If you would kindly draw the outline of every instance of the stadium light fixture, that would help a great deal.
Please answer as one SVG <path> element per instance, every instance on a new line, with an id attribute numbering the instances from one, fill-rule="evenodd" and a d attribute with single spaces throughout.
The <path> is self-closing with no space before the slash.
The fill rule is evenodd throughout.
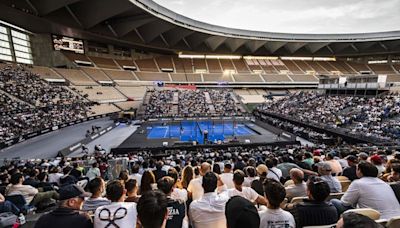
<path id="1" fill-rule="evenodd" d="M 205 55 L 205 58 L 208 59 L 241 59 L 242 57 L 242 56 L 226 55 Z"/>
<path id="2" fill-rule="evenodd" d="M 336 58 L 334 57 L 314 57 L 313 60 L 316 61 L 336 61 Z"/>
<path id="3" fill-rule="evenodd" d="M 200 59 L 204 59 L 205 57 L 205 55 L 195 55 L 183 54 L 179 54 L 178 57 L 181 58 L 189 58 L 193 59 L 195 58 Z"/>
<path id="4" fill-rule="evenodd" d="M 388 63 L 388 60 L 372 60 L 368 61 L 368 64 L 383 64 Z"/>

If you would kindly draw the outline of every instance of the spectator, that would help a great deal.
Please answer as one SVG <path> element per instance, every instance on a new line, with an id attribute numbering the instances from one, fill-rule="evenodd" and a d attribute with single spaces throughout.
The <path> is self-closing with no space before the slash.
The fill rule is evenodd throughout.
<path id="1" fill-rule="evenodd" d="M 83 167 L 82 167 L 76 162 L 74 163 L 73 164 L 73 168 L 70 172 L 70 175 L 74 176 L 77 180 L 80 180 L 83 175 Z"/>
<path id="2" fill-rule="evenodd" d="M 165 194 L 157 190 L 155 191 L 148 191 L 143 194 L 140 198 L 137 207 L 138 219 L 143 228 L 160 228 L 165 227 L 166 222 L 168 214 L 167 208 L 168 206 L 168 200 Z"/>
<path id="3" fill-rule="evenodd" d="M 90 181 L 96 178 L 97 177 L 101 177 L 100 169 L 98 167 L 98 163 L 96 162 L 94 163 L 93 163 L 91 168 L 87 171 L 86 176 L 86 177 L 89 178 L 89 182 Z"/>
<path id="4" fill-rule="evenodd" d="M 225 205 L 229 198 L 226 194 L 218 194 L 215 192 L 219 181 L 217 175 L 211 172 L 208 172 L 203 175 L 202 180 L 202 186 L 204 190 L 204 194 L 200 198 L 195 200 L 190 204 L 190 208 L 189 212 L 190 218 L 194 227 L 199 226 L 205 227 L 206 226 L 218 228 L 226 228 L 225 209 Z"/>
<path id="5" fill-rule="evenodd" d="M 89 182 L 87 187 L 91 195 L 88 199 L 85 200 L 82 210 L 85 211 L 89 211 L 93 212 L 99 207 L 105 205 L 109 205 L 111 202 L 107 199 L 102 197 L 105 190 L 105 184 L 104 180 L 100 177 L 96 177 Z"/>
<path id="6" fill-rule="evenodd" d="M 267 166 L 269 171 L 267 175 L 267 178 L 273 179 L 279 182 L 281 182 L 280 181 L 282 177 L 282 171 L 276 167 L 278 164 L 278 160 L 275 158 L 271 159 L 267 159 L 266 162 L 266 166 Z"/>
<path id="7" fill-rule="evenodd" d="M 323 180 L 329 185 L 331 194 L 332 193 L 337 193 L 342 191 L 340 182 L 339 182 L 337 178 L 333 177 L 331 173 L 332 169 L 330 164 L 326 162 L 318 162 L 320 163 L 316 163 L 316 165 L 318 168 L 318 173 L 319 173 L 322 180 Z"/>
<path id="8" fill-rule="evenodd" d="M 342 167 L 339 161 L 337 160 L 335 160 L 335 156 L 334 153 L 330 152 L 332 153 L 328 153 L 325 158 L 325 162 L 329 164 L 331 168 L 331 171 L 332 175 L 337 176 L 341 174 L 342 172 Z"/>
<path id="9" fill-rule="evenodd" d="M 348 155 L 346 159 L 348 163 L 348 167 L 347 167 L 343 170 L 343 174 L 342 175 L 346 177 L 351 181 L 352 181 L 359 178 L 357 177 L 356 173 L 356 170 L 358 162 L 358 161 L 357 157 L 353 155 Z"/>
<path id="10" fill-rule="evenodd" d="M 181 182 L 182 188 L 187 189 L 191 180 L 194 179 L 194 172 L 192 167 L 190 166 L 185 166 L 182 171 L 182 178 Z"/>
<path id="11" fill-rule="evenodd" d="M 230 189 L 234 188 L 233 177 L 232 169 L 232 165 L 230 163 L 226 163 L 224 166 L 224 170 L 220 177 L 222 181 L 227 187 L 229 189 Z"/>
<path id="12" fill-rule="evenodd" d="M 174 190 L 171 194 L 171 198 L 176 200 L 180 200 L 184 202 L 186 202 L 188 199 L 188 193 L 186 189 L 181 189 L 177 187 L 178 183 L 179 174 L 176 170 L 175 168 L 170 168 L 167 173 L 168 176 L 174 179 Z"/>
<path id="13" fill-rule="evenodd" d="M 389 219 L 395 216 L 400 216 L 400 205 L 393 191 L 390 186 L 378 178 L 377 179 L 378 169 L 373 164 L 366 162 L 360 162 L 357 167 L 357 176 L 361 179 L 355 180 L 350 184 L 349 188 L 340 200 L 332 200 L 332 201 L 340 214 L 354 205 L 360 208 L 372 208 L 380 212 L 382 219 Z"/>
<path id="14" fill-rule="evenodd" d="M 267 210 L 260 213 L 260 227 L 285 227 L 292 228 L 296 227 L 295 222 L 293 215 L 288 212 L 281 209 L 280 206 L 284 200 L 286 194 L 285 189 L 280 183 L 273 179 L 267 179 L 264 183 L 264 189 L 268 204 L 267 206 Z"/>
<path id="15" fill-rule="evenodd" d="M 130 179 L 125 183 L 125 187 L 127 192 L 127 199 L 126 197 L 125 202 L 133 202 L 138 203 L 140 196 L 137 195 L 138 188 L 136 179 Z"/>
<path id="16" fill-rule="evenodd" d="M 154 175 L 152 171 L 150 170 L 145 170 L 142 176 L 140 188 L 140 193 L 141 195 L 146 192 L 149 191 L 154 190 L 156 187 L 156 183 Z"/>
<path id="17" fill-rule="evenodd" d="M 136 224 L 136 219 L 137 215 L 136 208 L 136 203 L 130 203 L 132 202 L 124 203 L 126 191 L 123 185 L 120 181 L 115 180 L 108 183 L 106 189 L 106 193 L 107 197 L 111 202 L 111 204 L 98 207 L 95 212 L 94 221 L 94 228 L 100 228 L 112 226 L 119 227 L 134 227 Z"/>
<path id="18" fill-rule="evenodd" d="M 158 181 L 157 185 L 158 189 L 164 193 L 167 197 L 168 201 L 168 206 L 167 208 L 168 212 L 168 216 L 166 224 L 166 228 L 173 228 L 188 227 L 188 223 L 186 215 L 185 203 L 182 201 L 173 199 L 170 194 L 174 191 L 174 187 L 175 183 L 174 179 L 168 176 L 165 176 Z"/>
<path id="19" fill-rule="evenodd" d="M 60 173 L 60 168 L 57 166 L 50 168 L 50 172 L 48 176 L 48 182 L 51 183 L 55 183 L 56 185 L 60 185 L 60 179 L 63 175 L 64 174 Z"/>
<path id="20" fill-rule="evenodd" d="M 245 179 L 243 183 L 243 186 L 248 187 L 252 186 L 251 185 L 254 180 L 258 179 L 257 173 L 256 169 L 252 166 L 249 166 L 244 169 L 245 175 Z"/>
<path id="21" fill-rule="evenodd" d="M 233 175 L 233 181 L 235 186 L 233 189 L 229 189 L 228 192 L 229 197 L 238 196 L 240 196 L 250 201 L 250 202 L 265 205 L 267 205 L 267 202 L 265 198 L 259 195 L 256 191 L 249 187 L 242 186 L 244 182 L 245 178 L 245 176 L 244 172 L 240 170 L 236 170 Z"/>
<path id="22" fill-rule="evenodd" d="M 377 167 L 378 171 L 378 177 L 381 176 L 382 173 L 384 173 L 385 169 L 384 165 L 383 167 L 383 162 L 382 158 L 378 155 L 374 155 L 370 157 L 370 160 L 372 164 L 376 167 Z"/>
<path id="23" fill-rule="evenodd" d="M 330 193 L 330 188 L 328 184 L 319 177 L 311 176 L 307 182 L 307 188 L 308 200 L 304 200 L 300 203 L 295 205 L 293 213 L 295 217 L 297 227 L 310 226 L 316 226 L 334 224 L 338 219 L 338 214 L 335 207 L 331 204 L 326 201 Z"/>
<path id="24" fill-rule="evenodd" d="M 375 222 L 375 221 L 368 217 L 357 213 L 351 212 L 347 213 L 344 213 L 337 223 L 336 228 L 382 228 L 384 227 L 380 225 Z"/>
<path id="25" fill-rule="evenodd" d="M 200 177 L 193 179 L 190 182 L 187 190 L 191 196 L 192 199 L 195 200 L 200 199 L 203 194 L 204 194 L 204 190 L 202 186 L 202 184 L 203 176 L 207 173 L 211 171 L 211 166 L 209 163 L 205 162 L 201 164 L 200 171 Z"/>
<path id="26" fill-rule="evenodd" d="M 307 186 L 305 182 L 303 181 L 304 179 L 304 174 L 302 170 L 295 168 L 290 170 L 290 177 L 294 184 L 289 186 L 285 188 L 286 192 L 286 198 L 287 196 L 289 203 L 293 197 L 303 197 L 307 196 Z"/>
<path id="27" fill-rule="evenodd" d="M 41 216 L 35 225 L 35 228 L 48 228 L 51 223 L 51 227 L 64 228 L 92 228 L 93 226 L 92 220 L 88 214 L 80 211 L 84 202 L 84 198 L 89 196 L 90 194 L 86 193 L 83 189 L 76 185 L 68 185 L 60 189 L 60 197 L 59 206 L 53 211 L 47 214 Z"/>
<path id="28" fill-rule="evenodd" d="M 251 188 L 255 190 L 259 195 L 263 196 L 265 195 L 263 187 L 263 184 L 264 182 L 267 178 L 268 171 L 268 167 L 265 165 L 262 164 L 258 165 L 256 169 L 257 173 L 257 174 L 259 178 L 253 181 L 251 185 Z"/>
<path id="29" fill-rule="evenodd" d="M 156 164 L 156 169 L 153 173 L 155 177 L 155 180 L 156 182 L 163 177 L 167 175 L 166 171 L 165 171 L 162 169 L 164 165 L 165 164 L 161 161 L 158 161 Z"/>
<path id="30" fill-rule="evenodd" d="M 257 208 L 249 201 L 242 197 L 238 196 L 234 196 L 226 203 L 225 210 L 225 215 L 227 223 L 227 228 L 239 228 L 243 227 L 250 228 L 260 228 L 260 217 L 258 213 Z"/>
<path id="31" fill-rule="evenodd" d="M 56 191 L 40 192 L 35 188 L 29 185 L 23 185 L 24 179 L 23 175 L 20 173 L 16 173 L 11 176 L 11 180 L 10 181 L 11 185 L 7 186 L 6 191 L 6 195 L 13 195 L 20 194 L 24 197 L 27 204 L 28 205 L 36 206 L 40 206 L 40 204 L 49 202 L 50 198 L 55 200 L 59 198 L 59 194 Z"/>
<path id="32" fill-rule="evenodd" d="M 139 188 L 140 187 L 142 176 L 143 175 L 139 174 L 140 166 L 139 164 L 134 164 L 131 169 L 132 173 L 129 178 L 131 179 L 135 179 L 137 184 L 138 184 Z"/>

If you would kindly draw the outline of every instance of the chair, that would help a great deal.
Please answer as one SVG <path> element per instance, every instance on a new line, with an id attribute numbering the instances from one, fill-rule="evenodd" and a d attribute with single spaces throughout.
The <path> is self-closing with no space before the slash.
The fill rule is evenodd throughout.
<path id="1" fill-rule="evenodd" d="M 374 220 L 376 220 L 380 219 L 380 212 L 371 208 L 359 208 L 355 209 L 351 209 L 344 212 L 345 213 L 353 212 L 359 214 L 366 216 Z"/>
<path id="2" fill-rule="evenodd" d="M 292 198 L 292 199 L 290 203 L 293 204 L 303 202 L 304 199 L 308 199 L 308 197 L 296 197 Z"/>
<path id="3" fill-rule="evenodd" d="M 336 176 L 336 178 L 340 181 L 348 181 L 349 179 L 345 176 Z"/>
<path id="4" fill-rule="evenodd" d="M 339 199 L 339 201 L 344 194 L 344 192 L 339 192 L 341 193 L 332 193 L 328 196 L 327 201 L 330 201 L 332 199 Z"/>
<path id="5" fill-rule="evenodd" d="M 22 213 L 26 214 L 29 212 L 33 211 L 35 208 L 35 207 L 27 205 L 27 203 L 24 197 L 20 194 L 15 194 L 17 195 L 11 195 L 5 196 L 5 200 L 7 200 L 13 203 Z"/>
<path id="6" fill-rule="evenodd" d="M 289 180 L 284 183 L 284 187 L 287 187 L 291 185 L 295 185 L 294 184 L 293 180 Z"/>
<path id="7" fill-rule="evenodd" d="M 400 216 L 397 216 L 392 218 L 386 223 L 386 227 L 389 228 L 396 228 L 400 227 Z"/>
<path id="8" fill-rule="evenodd" d="M 351 181 L 349 180 L 345 181 L 340 181 L 341 186 L 342 188 L 342 192 L 346 192 L 349 187 L 351 183 Z"/>
<path id="9" fill-rule="evenodd" d="M 336 227 L 336 224 L 329 224 L 331 225 L 326 225 L 312 226 L 305 226 L 302 228 L 332 228 Z"/>

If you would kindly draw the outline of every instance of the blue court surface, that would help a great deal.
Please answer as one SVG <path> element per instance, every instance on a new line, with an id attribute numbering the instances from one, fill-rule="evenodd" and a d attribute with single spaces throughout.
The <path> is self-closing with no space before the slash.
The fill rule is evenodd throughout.
<path id="1" fill-rule="evenodd" d="M 178 123 L 162 125 L 154 125 L 151 127 L 147 127 L 149 134 L 148 132 L 147 139 L 152 139 L 175 138 L 181 141 L 196 141 L 202 144 L 204 140 L 204 131 L 208 130 L 208 140 L 211 141 L 219 140 L 223 140 L 227 137 L 242 136 L 256 135 L 256 133 L 245 125 L 231 121 L 227 121 L 223 123 L 215 123 L 212 121 L 182 121 L 180 124 Z"/>

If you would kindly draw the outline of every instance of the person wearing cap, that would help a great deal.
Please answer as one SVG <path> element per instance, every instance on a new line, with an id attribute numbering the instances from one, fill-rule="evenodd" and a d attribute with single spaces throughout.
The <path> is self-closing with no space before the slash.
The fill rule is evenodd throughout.
<path id="1" fill-rule="evenodd" d="M 320 163 L 316 163 L 316 165 L 318 168 L 318 172 L 320 176 L 320 178 L 328 184 L 330 188 L 331 193 L 338 193 L 342 191 L 341 185 L 337 178 L 333 177 L 331 173 L 332 169 L 329 163 L 325 162 L 318 162 Z"/>
<path id="2" fill-rule="evenodd" d="M 244 198 L 240 196 L 234 196 L 226 203 L 225 210 L 225 215 L 227 223 L 227 228 L 240 228 L 244 227 L 249 228 L 260 228 L 260 217 L 258 213 L 257 208 L 251 202 Z"/>
<path id="3" fill-rule="evenodd" d="M 240 170 L 236 170 L 233 175 L 233 181 L 235 185 L 235 188 L 226 190 L 229 197 L 237 196 L 241 196 L 250 201 L 253 203 L 255 203 L 263 205 L 267 205 L 267 202 L 265 198 L 257 193 L 253 188 L 243 186 L 244 180 L 245 180 L 245 176 L 244 172 Z"/>
<path id="4" fill-rule="evenodd" d="M 74 184 L 73 184 L 62 187 L 59 191 L 60 197 L 59 206 L 53 211 L 40 217 L 40 219 L 35 223 L 35 228 L 46 228 L 50 227 L 63 228 L 92 228 L 93 226 L 92 220 L 88 214 L 80 211 L 82 207 L 85 197 L 89 197 L 91 193 L 86 193 L 82 188 Z"/>
<path id="5" fill-rule="evenodd" d="M 341 213 L 355 206 L 359 208 L 371 208 L 379 211 L 381 215 L 380 219 L 389 219 L 396 216 L 400 216 L 400 205 L 392 189 L 389 185 L 378 178 L 378 170 L 373 164 L 366 162 L 360 162 L 357 166 L 357 175 L 360 179 L 353 181 L 340 200 L 332 199 L 331 201 L 335 206 L 340 214 Z"/>
<path id="6" fill-rule="evenodd" d="M 350 155 L 346 157 L 347 162 L 349 166 L 344 169 L 342 175 L 343 176 L 347 177 L 350 181 L 352 181 L 358 178 L 356 174 L 356 168 L 358 163 L 358 159 L 357 157 L 353 155 Z"/>
<path id="7" fill-rule="evenodd" d="M 367 160 L 369 156 L 367 153 L 363 152 L 362 152 L 358 154 L 359 161 L 367 161 Z"/>
<path id="8" fill-rule="evenodd" d="M 94 228 L 115 227 L 135 227 L 137 214 L 136 207 L 136 203 L 132 202 L 124 202 L 125 200 L 126 190 L 121 182 L 122 181 L 115 180 L 109 182 L 106 187 L 106 197 L 112 202 L 108 205 L 101 206 L 96 209 L 94 219 Z"/>
<path id="9" fill-rule="evenodd" d="M 259 178 L 255 180 L 251 183 L 251 188 L 255 190 L 259 195 L 263 196 L 265 195 L 263 187 L 263 184 L 267 177 L 268 173 L 268 168 L 266 165 L 262 164 L 261 164 L 257 166 L 256 170 Z"/>
<path id="10" fill-rule="evenodd" d="M 264 182 L 264 186 L 265 195 L 267 199 L 267 210 L 260 212 L 260 228 L 277 227 L 283 227 L 292 228 L 296 227 L 295 220 L 292 214 L 288 212 L 281 209 L 280 206 L 283 201 L 284 201 L 286 194 L 285 188 L 282 185 L 282 184 L 272 179 L 268 179 Z"/>

